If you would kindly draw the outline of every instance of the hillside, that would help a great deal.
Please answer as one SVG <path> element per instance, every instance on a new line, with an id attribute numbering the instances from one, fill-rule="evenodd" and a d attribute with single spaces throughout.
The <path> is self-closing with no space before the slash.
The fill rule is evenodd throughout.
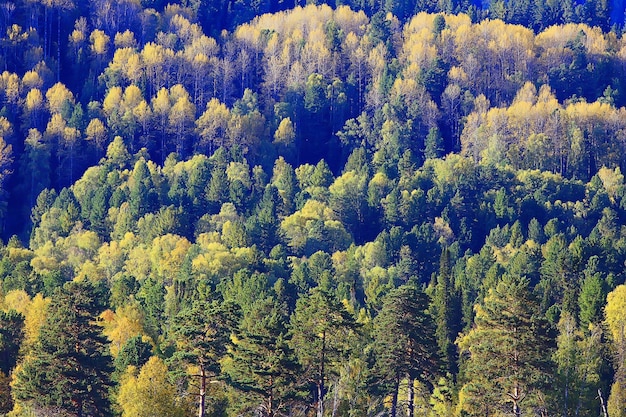
<path id="1" fill-rule="evenodd" d="M 0 248 L 0 412 L 10 416 L 342 416 L 407 415 L 412 416 L 599 415 L 605 405 L 611 417 L 624 415 L 625 406 L 626 196 L 624 176 L 626 137 L 626 40 L 610 19 L 611 6 L 594 2 L 521 5 L 494 1 L 483 9 L 470 4 L 394 4 L 306 5 L 190 2 L 178 5 L 124 1 L 82 4 L 69 2 L 3 4 L 0 92 L 0 215 L 4 240 Z"/>

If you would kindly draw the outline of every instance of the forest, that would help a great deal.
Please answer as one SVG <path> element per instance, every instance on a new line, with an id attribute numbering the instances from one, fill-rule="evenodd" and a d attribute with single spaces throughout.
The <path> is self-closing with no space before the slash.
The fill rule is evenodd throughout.
<path id="1" fill-rule="evenodd" d="M 12 0 L 0 4 L 0 415 L 10 417 L 224 417 L 501 416 L 626 417 L 626 96 L 626 38 L 622 33 L 624 5 L 604 0 L 493 0 L 489 2 L 442 0 L 333 1 L 328 4 L 282 0 L 140 0 Z"/>

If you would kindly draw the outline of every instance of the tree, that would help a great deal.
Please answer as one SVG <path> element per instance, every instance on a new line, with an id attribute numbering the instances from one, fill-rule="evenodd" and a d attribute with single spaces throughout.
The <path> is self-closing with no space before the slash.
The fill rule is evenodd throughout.
<path id="1" fill-rule="evenodd" d="M 239 313 L 237 306 L 232 302 L 204 301 L 196 301 L 190 308 L 180 312 L 174 320 L 173 333 L 176 337 L 178 348 L 173 357 L 177 361 L 197 367 L 198 373 L 191 376 L 199 379 L 198 408 L 198 417 L 205 417 L 207 385 L 210 378 L 219 375 L 221 370 L 220 361 L 226 354 L 231 343 L 230 338 L 231 334 L 235 328 Z"/>
<path id="2" fill-rule="evenodd" d="M 174 417 L 181 417 L 185 415 L 184 410 L 177 403 L 175 395 L 175 387 L 168 379 L 168 370 L 162 359 L 152 356 L 141 368 L 140 372 L 136 376 L 136 367 L 131 365 L 122 377 L 117 400 L 122 410 L 122 417 L 159 417 L 163 416 Z"/>
<path id="3" fill-rule="evenodd" d="M 298 367 L 293 350 L 289 347 L 286 327 L 288 319 L 286 306 L 272 297 L 268 297 L 255 302 L 248 314 L 244 316 L 237 333 L 237 341 L 234 345 L 232 353 L 232 368 L 228 370 L 230 384 L 236 388 L 254 399 L 251 403 L 252 408 L 260 409 L 262 417 L 273 417 L 281 414 L 289 409 L 289 403 L 295 400 L 297 392 L 297 381 Z M 260 398 L 262 404 L 257 404 Z"/>
<path id="4" fill-rule="evenodd" d="M 130 365 L 138 368 L 142 367 L 151 357 L 152 351 L 152 345 L 149 343 L 143 340 L 142 336 L 138 335 L 127 340 L 120 350 L 114 362 L 115 368 L 115 372 L 113 375 L 113 380 L 118 381 L 121 377 Z"/>
<path id="5" fill-rule="evenodd" d="M 110 416 L 110 404 L 108 393 L 112 368 L 111 360 L 107 353 L 106 340 L 95 320 L 103 308 L 102 302 L 105 298 L 97 287 L 87 282 L 70 282 L 56 292 L 49 307 L 49 313 L 41 329 L 36 343 L 17 374 L 14 387 L 15 397 L 35 410 L 45 410 L 65 416 Z"/>
<path id="6" fill-rule="evenodd" d="M 13 403 L 10 395 L 11 389 L 9 384 L 10 380 L 10 374 L 14 369 L 18 359 L 19 350 L 25 336 L 24 331 L 24 316 L 14 310 L 9 310 L 8 312 L 0 311 L 0 413 L 8 413 L 13 407 Z"/>
<path id="7" fill-rule="evenodd" d="M 3 188 L 4 184 L 12 172 L 11 166 L 13 162 L 13 158 L 12 145 L 8 144 L 0 134 L 0 201 L 4 201 L 6 197 L 7 191 Z M 3 215 L 5 211 L 4 204 L 0 207 L 0 215 Z"/>
<path id="8" fill-rule="evenodd" d="M 326 381 L 333 368 L 347 353 L 350 346 L 349 339 L 355 328 L 355 320 L 341 303 L 340 304 L 327 288 L 317 287 L 311 290 L 309 294 L 298 299 L 289 324 L 291 337 L 290 346 L 294 351 L 302 368 L 302 374 L 307 381 L 315 386 L 316 390 L 315 400 L 318 417 L 324 417 L 324 401 L 326 393 Z"/>
<path id="9" fill-rule="evenodd" d="M 432 304 L 432 313 L 436 328 L 435 334 L 440 355 L 447 370 L 455 375 L 457 367 L 456 362 L 456 349 L 453 342 L 456 338 L 454 318 L 455 305 L 454 292 L 451 274 L 450 255 L 449 249 L 446 246 L 442 251 L 440 259 L 440 266 L 434 290 Z"/>
<path id="10" fill-rule="evenodd" d="M 575 319 L 568 313 L 564 312 L 557 326 L 559 331 L 557 339 L 557 349 L 552 357 L 556 365 L 557 377 L 556 381 L 559 385 L 560 407 L 563 416 L 590 413 L 597 409 L 598 383 L 601 377 L 604 347 L 602 343 L 603 335 L 601 326 L 593 323 L 582 331 L 578 330 Z"/>
<path id="11" fill-rule="evenodd" d="M 414 285 L 408 284 L 400 287 L 392 291 L 385 297 L 381 311 L 374 321 L 374 349 L 376 353 L 376 366 L 378 377 L 383 384 L 386 393 L 390 392 L 392 396 L 390 411 L 390 416 L 395 417 L 397 413 L 398 395 L 401 381 L 406 378 L 408 395 L 407 416 L 414 416 L 414 380 L 424 383 L 434 383 L 439 369 L 439 358 L 437 354 L 437 342 L 435 338 L 436 327 L 427 310 L 428 306 L 428 297 Z"/>
<path id="12" fill-rule="evenodd" d="M 0 371 L 7 375 L 11 372 L 17 363 L 20 346 L 25 337 L 24 330 L 24 316 L 14 310 L 9 310 L 8 312 L 0 311 Z"/>
<path id="13" fill-rule="evenodd" d="M 614 364 L 615 371 L 613 383 L 608 401 L 608 412 L 610 416 L 622 417 L 625 415 L 623 406 L 626 400 L 626 297 L 626 285 L 620 285 L 607 295 L 607 303 L 605 309 L 605 322 L 611 334 L 614 352 Z"/>
<path id="14" fill-rule="evenodd" d="M 546 319 L 536 315 L 540 308 L 529 289 L 527 278 L 504 275 L 494 288 L 490 289 L 482 304 L 475 306 L 476 314 L 474 327 L 466 334 L 459 339 L 458 344 L 463 354 L 470 355 L 463 365 L 463 371 L 467 378 L 461 390 L 459 408 L 471 415 L 491 415 L 495 413 L 511 413 L 518 417 L 532 410 L 543 410 L 541 415 L 546 415 L 548 406 L 545 402 L 551 379 L 554 374 L 550 360 L 554 348 L 553 341 L 548 332 L 549 328 Z"/>

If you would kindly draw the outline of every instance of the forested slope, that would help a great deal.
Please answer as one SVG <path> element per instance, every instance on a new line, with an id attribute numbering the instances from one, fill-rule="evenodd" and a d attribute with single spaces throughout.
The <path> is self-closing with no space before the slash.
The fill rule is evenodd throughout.
<path id="1" fill-rule="evenodd" d="M 4 236 L 0 257 L 0 412 L 13 416 L 52 415 L 271 416 L 460 415 L 598 415 L 605 404 L 611 417 L 623 415 L 626 401 L 625 323 L 626 185 L 624 180 L 626 40 L 618 33 L 559 17 L 557 26 L 515 25 L 463 14 L 413 14 L 413 10 L 372 9 L 310 5 L 247 20 L 265 9 L 234 3 L 252 14 L 229 13 L 228 31 L 220 32 L 206 20 L 220 15 L 193 2 L 185 6 L 118 2 L 82 4 L 4 4 L 3 72 L 0 81 L 0 174 Z M 73 31 L 62 29 L 73 18 Z"/>

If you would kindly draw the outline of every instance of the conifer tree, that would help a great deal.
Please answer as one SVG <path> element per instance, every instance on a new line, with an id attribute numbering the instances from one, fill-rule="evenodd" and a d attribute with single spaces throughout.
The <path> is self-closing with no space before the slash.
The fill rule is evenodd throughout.
<path id="1" fill-rule="evenodd" d="M 414 381 L 433 383 L 439 368 L 439 359 L 437 353 L 437 342 L 434 335 L 436 331 L 435 324 L 427 312 L 428 304 L 428 298 L 423 292 L 413 285 L 409 284 L 400 287 L 389 293 L 385 299 L 381 311 L 374 321 L 374 349 L 376 353 L 376 366 L 378 377 L 384 385 L 386 392 L 392 394 L 390 417 L 397 416 L 398 395 L 401 381 L 406 378 L 408 387 L 408 395 L 407 402 L 408 406 L 407 415 L 413 417 L 414 407 Z"/>
<path id="2" fill-rule="evenodd" d="M 297 398 L 296 380 L 299 369 L 293 350 L 288 346 L 287 324 L 288 319 L 286 306 L 272 297 L 256 301 L 247 315 L 244 316 L 237 335 L 237 340 L 232 351 L 232 368 L 228 371 L 230 384 L 251 398 L 249 408 L 258 410 L 260 416 L 269 417 L 281 415 L 289 409 L 289 404 Z"/>
<path id="3" fill-rule="evenodd" d="M 539 306 L 529 289 L 527 278 L 504 275 L 495 288 L 490 289 L 482 304 L 476 306 L 476 314 L 474 327 L 458 341 L 461 350 L 469 356 L 462 369 L 466 379 L 460 393 L 460 409 L 472 415 L 491 415 L 495 413 L 510 413 L 517 417 L 533 410 L 543 410 L 542 415 L 546 414 L 549 406 L 546 402 L 550 382 L 554 374 L 550 360 L 550 354 L 554 349 L 554 340 L 548 333 L 549 328 L 545 319 L 536 315 L 539 310 Z"/>
<path id="4" fill-rule="evenodd" d="M 454 331 L 454 294 L 451 279 L 450 253 L 447 247 L 442 250 L 440 261 L 440 266 L 434 291 L 432 303 L 432 312 L 436 327 L 435 335 L 439 349 L 439 354 L 444 364 L 445 369 L 454 374 L 456 370 L 456 348 L 453 343 L 456 338 Z"/>
<path id="5" fill-rule="evenodd" d="M 112 367 L 111 359 L 108 355 L 106 340 L 95 320 L 103 309 L 102 301 L 106 299 L 93 284 L 86 282 L 70 282 L 53 294 L 48 316 L 41 329 L 36 343 L 17 374 L 14 389 L 15 397 L 34 410 L 55 413 L 62 416 L 110 416 L 110 401 L 108 397 Z"/>
<path id="6" fill-rule="evenodd" d="M 24 316 L 14 310 L 9 310 L 8 312 L 0 311 L 0 414 L 7 413 L 12 409 L 13 405 L 10 394 L 11 390 L 9 385 L 10 381 L 10 374 L 17 363 L 20 346 L 24 338 Z"/>
<path id="7" fill-rule="evenodd" d="M 309 294 L 298 299 L 296 308 L 290 319 L 291 346 L 295 352 L 299 362 L 303 369 L 302 374 L 307 381 L 314 384 L 316 392 L 315 401 L 318 417 L 324 417 L 324 400 L 326 393 L 326 380 L 333 371 L 332 365 L 337 363 L 341 358 L 346 356 L 349 345 L 349 337 L 355 327 L 355 320 L 344 307 L 327 288 L 320 286 L 312 289 Z"/>
<path id="8" fill-rule="evenodd" d="M 206 410 L 206 397 L 209 378 L 216 376 L 221 372 L 220 360 L 225 356 L 230 343 L 230 336 L 235 328 L 240 311 L 234 303 L 213 301 L 196 301 L 190 308 L 180 312 L 174 320 L 173 333 L 177 339 L 178 349 L 173 356 L 174 360 L 198 367 L 199 373 L 193 377 L 198 378 L 199 391 L 198 396 L 198 417 L 204 417 Z"/>

